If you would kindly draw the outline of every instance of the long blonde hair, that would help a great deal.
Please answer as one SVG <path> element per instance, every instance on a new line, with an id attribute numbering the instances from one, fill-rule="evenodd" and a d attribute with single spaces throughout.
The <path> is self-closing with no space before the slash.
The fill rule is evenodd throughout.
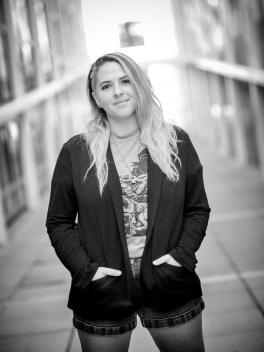
<path id="1" fill-rule="evenodd" d="M 136 98 L 136 114 L 140 131 L 140 139 L 142 144 L 146 146 L 152 159 L 159 167 L 169 180 L 176 182 L 179 180 L 179 173 L 177 165 L 181 167 L 181 162 L 178 156 L 177 139 L 176 131 L 174 126 L 165 122 L 160 104 L 153 91 L 151 84 L 141 67 L 129 57 L 122 53 L 116 52 L 102 56 L 95 61 L 92 65 L 89 72 L 87 82 L 87 91 L 92 110 L 92 119 L 88 121 L 84 135 L 91 161 L 84 177 L 85 179 L 90 169 L 95 166 L 101 196 L 108 179 L 108 164 L 106 156 L 110 135 L 110 126 L 105 111 L 98 106 L 92 94 L 95 88 L 97 71 L 103 65 L 108 62 L 118 62 L 128 77 L 135 92 Z"/>

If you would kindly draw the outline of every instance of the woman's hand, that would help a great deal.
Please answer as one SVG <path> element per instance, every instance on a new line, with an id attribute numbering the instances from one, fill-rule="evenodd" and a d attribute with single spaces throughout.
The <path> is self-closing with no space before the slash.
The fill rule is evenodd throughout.
<path id="1" fill-rule="evenodd" d="M 167 263 L 174 266 L 181 266 L 179 267 L 183 266 L 175 260 L 170 254 L 167 254 L 153 261 L 153 265 L 159 266 L 160 265 L 164 263 Z"/>
<path id="2" fill-rule="evenodd" d="M 106 267 L 98 267 L 97 271 L 96 272 L 91 281 L 95 281 L 104 277 L 105 276 L 119 276 L 123 273 L 119 270 L 118 270 Z"/>

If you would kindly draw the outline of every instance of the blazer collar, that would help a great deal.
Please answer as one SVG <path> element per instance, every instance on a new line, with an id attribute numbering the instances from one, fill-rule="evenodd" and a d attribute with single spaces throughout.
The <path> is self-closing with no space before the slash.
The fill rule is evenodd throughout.
<path id="1" fill-rule="evenodd" d="M 162 184 L 163 174 L 159 167 L 158 166 L 151 158 L 149 152 L 148 165 L 148 224 L 146 238 L 146 245 L 147 245 L 151 236 L 154 223 L 157 210 L 159 202 Z"/>
<path id="2" fill-rule="evenodd" d="M 108 181 L 107 185 L 111 195 L 115 212 L 117 220 L 119 231 L 122 238 L 123 238 L 125 233 L 125 229 L 123 213 L 123 206 L 122 191 L 118 173 L 115 165 L 110 145 L 110 143 L 109 143 L 107 151 L 108 171 Z"/>
<path id="3" fill-rule="evenodd" d="M 146 246 L 151 236 L 152 231 L 160 197 L 161 188 L 162 184 L 163 174 L 157 164 L 153 162 L 148 152 L 149 159 L 148 157 L 148 222 L 146 244 Z M 117 170 L 114 161 L 110 145 L 109 143 L 107 152 L 108 168 L 109 166 L 108 175 L 108 187 L 111 195 L 116 216 L 119 230 L 121 237 L 125 239 L 125 229 L 123 211 L 122 191 Z"/>

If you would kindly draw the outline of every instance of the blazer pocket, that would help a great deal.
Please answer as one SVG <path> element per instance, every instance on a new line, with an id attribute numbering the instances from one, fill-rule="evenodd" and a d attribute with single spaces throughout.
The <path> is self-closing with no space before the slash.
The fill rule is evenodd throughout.
<path id="1" fill-rule="evenodd" d="M 107 287 L 111 285 L 116 279 L 116 277 L 114 276 L 107 275 L 97 280 L 91 281 L 88 286 L 89 291 L 91 291 L 95 292 L 107 289 Z"/>
<path id="2" fill-rule="evenodd" d="M 92 311 L 94 310 L 96 311 L 107 308 L 107 306 L 111 305 L 113 300 L 115 300 L 116 292 L 116 286 L 119 286 L 119 281 L 120 277 L 106 276 L 102 278 L 91 282 L 90 282 L 86 290 L 82 292 L 81 301 L 85 304 L 86 308 Z"/>
<path id="3" fill-rule="evenodd" d="M 122 318 L 129 314 L 131 309 L 133 308 L 133 302 L 131 302 L 127 292 L 128 292 L 126 284 L 126 276 L 122 274 L 121 276 L 106 276 L 100 279 L 90 282 L 85 290 L 82 290 L 72 286 L 68 306 L 78 315 L 91 319 L 99 320 L 104 319 Z"/>
<path id="4" fill-rule="evenodd" d="M 195 296 L 201 294 L 200 281 L 196 273 L 190 271 L 184 267 L 176 266 L 166 263 L 156 267 L 156 276 L 157 290 L 163 295 L 168 297 L 178 297 L 180 301 L 186 297 L 190 297 Z"/>
<path id="5" fill-rule="evenodd" d="M 83 294 L 82 299 L 84 310 L 88 312 L 88 316 L 92 319 L 113 319 L 113 317 L 117 318 L 125 316 L 125 315 L 128 310 L 131 303 L 128 299 L 127 294 L 126 283 L 125 279 L 122 275 L 117 277 L 111 276 L 107 276 L 101 279 L 96 280 L 90 282 L 87 288 L 87 291 Z"/>

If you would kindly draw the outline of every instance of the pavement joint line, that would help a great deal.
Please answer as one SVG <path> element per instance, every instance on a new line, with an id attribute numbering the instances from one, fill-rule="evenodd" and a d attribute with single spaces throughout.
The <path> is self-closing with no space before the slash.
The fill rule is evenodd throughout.
<path id="1" fill-rule="evenodd" d="M 54 334 L 59 333 L 68 332 L 73 329 L 71 328 L 61 328 L 59 329 L 45 330 L 30 332 L 21 333 L 17 334 L 14 334 L 0 335 L 0 340 L 3 339 L 13 338 L 22 337 L 36 336 L 50 334 Z"/>
<path id="2" fill-rule="evenodd" d="M 255 218 L 262 217 L 264 216 L 264 208 L 249 208 L 251 209 L 247 209 L 240 211 L 231 212 L 213 215 L 212 216 L 210 220 L 211 223 L 213 224 L 224 221 L 228 221 L 246 219 L 251 219 Z"/>
<path id="3" fill-rule="evenodd" d="M 21 288 L 41 287 L 46 286 L 57 286 L 57 285 L 61 286 L 66 284 L 67 282 L 68 284 L 68 280 L 48 280 L 50 281 L 36 282 L 25 283 L 21 285 Z"/>
<path id="4" fill-rule="evenodd" d="M 230 273 L 226 274 L 223 274 L 207 276 L 201 277 L 201 282 L 204 284 L 208 284 L 222 282 L 226 282 L 239 280 L 238 274 L 236 273 Z M 255 270 L 253 271 L 245 271 L 240 273 L 241 277 L 245 278 L 243 279 L 255 278 L 264 277 L 264 270 Z"/>
<path id="5" fill-rule="evenodd" d="M 41 266 L 55 266 L 53 267 L 57 266 L 58 261 L 55 257 L 55 259 L 52 258 L 51 260 L 43 259 L 45 260 L 41 259 L 37 259 L 34 263 L 34 265 L 38 267 Z"/>
<path id="6" fill-rule="evenodd" d="M 207 187 L 207 189 L 210 189 L 210 193 L 221 193 L 225 191 L 232 191 L 241 190 L 245 191 L 245 181 L 242 181 L 238 183 L 236 180 L 235 182 L 227 184 L 215 186 L 216 185 L 210 185 L 210 183 Z M 246 186 L 246 190 L 251 190 L 251 189 L 263 187 L 264 186 L 260 183 L 258 184 L 251 183 Z"/>
<path id="7" fill-rule="evenodd" d="M 223 253 L 227 259 L 229 263 L 234 270 L 237 275 L 239 280 L 249 296 L 261 314 L 264 319 L 264 309 L 247 282 L 247 281 L 242 275 L 236 263 L 232 257 L 229 253 L 224 243 L 223 242 L 215 229 L 213 229 L 214 233 L 214 237 L 219 248 Z"/>
<path id="8" fill-rule="evenodd" d="M 254 270 L 252 271 L 247 271 L 241 272 L 241 275 L 245 278 L 252 278 L 263 277 L 264 275 L 264 270 Z"/>
<path id="9" fill-rule="evenodd" d="M 239 331 L 233 331 L 231 330 L 230 332 L 224 331 L 226 332 L 216 332 L 204 333 L 204 337 L 205 341 L 209 339 L 219 338 L 224 337 L 233 337 L 234 335 L 238 335 L 257 332 L 262 332 L 262 336 L 263 334 L 263 327 L 255 327 L 251 330 L 247 328 L 240 328 Z M 229 350 L 228 348 L 227 352 L 236 352 L 241 350 L 235 349 Z M 255 352 L 255 350 L 250 350 L 250 352 Z M 248 352 L 248 350 L 245 351 Z"/>
<path id="10" fill-rule="evenodd" d="M 54 295 L 47 295 L 40 297 L 19 298 L 15 298 L 11 301 L 5 302 L 4 305 L 9 307 L 12 306 L 20 305 L 22 302 L 23 306 L 24 304 L 39 303 L 43 304 L 44 303 L 60 301 L 67 299 L 67 294 L 58 294 Z"/>

